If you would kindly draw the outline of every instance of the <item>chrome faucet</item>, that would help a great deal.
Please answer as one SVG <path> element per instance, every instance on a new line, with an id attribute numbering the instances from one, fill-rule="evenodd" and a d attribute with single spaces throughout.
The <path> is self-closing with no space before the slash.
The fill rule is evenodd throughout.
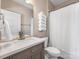
<path id="1" fill-rule="evenodd" d="M 23 31 L 20 31 L 19 34 L 19 40 L 21 40 L 25 39 L 25 36 Z"/>

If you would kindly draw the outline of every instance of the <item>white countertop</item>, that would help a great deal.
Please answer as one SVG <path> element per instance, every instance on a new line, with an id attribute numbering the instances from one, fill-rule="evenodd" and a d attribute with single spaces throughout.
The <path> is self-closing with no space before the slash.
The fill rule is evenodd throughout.
<path id="1" fill-rule="evenodd" d="M 11 55 L 19 52 L 32 47 L 33 46 L 37 45 L 45 41 L 47 39 L 45 38 L 39 38 L 33 37 L 31 38 L 27 38 L 23 40 L 16 40 L 11 42 L 1 43 L 0 44 L 2 44 L 1 48 L 0 49 L 0 59 L 2 59 Z"/>

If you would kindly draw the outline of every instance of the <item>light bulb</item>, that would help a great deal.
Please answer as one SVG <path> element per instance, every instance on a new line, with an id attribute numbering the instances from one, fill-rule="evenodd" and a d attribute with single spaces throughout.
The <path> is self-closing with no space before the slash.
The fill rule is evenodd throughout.
<path id="1" fill-rule="evenodd" d="M 31 0 L 25 0 L 25 2 L 29 4 L 30 2 L 31 4 Z"/>

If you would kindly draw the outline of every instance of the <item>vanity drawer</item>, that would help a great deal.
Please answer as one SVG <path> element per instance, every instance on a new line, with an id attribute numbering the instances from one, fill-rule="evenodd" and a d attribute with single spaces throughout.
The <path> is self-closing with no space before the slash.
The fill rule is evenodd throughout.
<path id="1" fill-rule="evenodd" d="M 43 50 L 43 43 L 38 45 L 37 45 L 31 48 L 33 49 L 32 50 L 31 49 L 32 53 L 38 52 Z"/>

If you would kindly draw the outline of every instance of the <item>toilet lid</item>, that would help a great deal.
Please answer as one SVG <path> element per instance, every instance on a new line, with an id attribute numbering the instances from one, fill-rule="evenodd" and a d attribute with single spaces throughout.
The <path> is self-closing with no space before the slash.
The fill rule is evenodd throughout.
<path id="1" fill-rule="evenodd" d="M 60 51 L 56 48 L 52 47 L 49 47 L 45 48 L 45 51 L 49 52 L 47 53 L 59 54 L 60 54 Z"/>

